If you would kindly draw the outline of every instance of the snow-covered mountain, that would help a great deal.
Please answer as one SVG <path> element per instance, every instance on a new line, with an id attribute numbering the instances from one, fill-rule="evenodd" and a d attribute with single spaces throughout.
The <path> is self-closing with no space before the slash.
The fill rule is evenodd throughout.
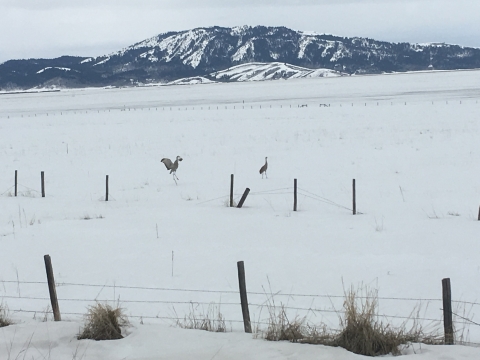
<path id="1" fill-rule="evenodd" d="M 336 77 L 348 74 L 328 69 L 311 69 L 290 65 L 290 64 L 274 62 L 275 63 L 250 63 L 239 65 L 220 71 L 208 74 L 208 78 L 204 77 L 190 77 L 178 79 L 168 83 L 169 85 L 186 84 L 207 84 L 217 82 L 229 82 L 258 81 L 269 80 L 301 78 Z"/>
<path id="2" fill-rule="evenodd" d="M 145 40 L 116 52 L 95 58 L 73 57 L 63 57 L 51 60 L 37 59 L 8 61 L 0 65 L 0 88 L 26 88 L 56 82 L 65 86 L 86 86 L 127 85 L 142 83 L 168 82 L 187 77 L 203 76 L 209 78 L 208 74 L 218 74 L 227 69 L 240 65 L 251 63 L 281 63 L 311 69 L 329 69 L 351 74 L 375 73 L 435 69 L 464 69 L 480 67 L 480 49 L 438 43 L 426 44 L 392 43 L 357 37 L 351 38 L 297 31 L 282 27 L 245 26 L 229 28 L 219 27 L 198 28 L 185 31 L 164 33 Z M 329 73 L 322 70 L 323 75 Z M 230 80 L 238 80 L 233 76 Z"/>
<path id="3" fill-rule="evenodd" d="M 274 62 L 272 63 L 250 63 L 239 65 L 220 71 L 209 74 L 210 77 L 216 80 L 223 81 L 254 81 L 271 80 L 295 78 L 333 77 L 342 76 L 342 73 L 334 70 L 326 69 L 310 69 L 283 63 Z"/>

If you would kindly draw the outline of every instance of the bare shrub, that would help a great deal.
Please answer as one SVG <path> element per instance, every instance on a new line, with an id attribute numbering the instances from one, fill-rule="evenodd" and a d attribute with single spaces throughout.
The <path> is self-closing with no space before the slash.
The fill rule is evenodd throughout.
<path id="1" fill-rule="evenodd" d="M 0 327 L 5 327 L 13 324 L 13 323 L 9 317 L 9 313 L 7 305 L 5 305 L 2 303 L 0 303 Z"/>
<path id="2" fill-rule="evenodd" d="M 406 347 L 412 343 L 423 343 L 435 345 L 443 344 L 443 339 L 436 327 L 426 332 L 418 322 L 420 307 L 418 307 L 416 315 L 414 309 L 407 320 L 397 327 L 381 322 L 378 315 L 378 291 L 366 288 L 360 289 L 360 296 L 357 295 L 357 291 L 352 288 L 345 294 L 344 307 L 345 313 L 343 319 L 341 319 L 342 330 L 335 340 L 335 344 L 355 353 L 370 356 L 376 356 L 389 354 L 398 355 L 401 353 L 402 347 Z M 410 329 L 407 329 L 407 322 L 412 322 Z"/>
<path id="3" fill-rule="evenodd" d="M 208 331 L 213 332 L 227 332 L 224 315 L 220 311 L 220 307 L 215 305 L 214 302 L 210 304 L 205 312 L 203 308 L 199 310 L 197 305 L 196 307 L 194 303 L 190 304 L 191 309 L 189 314 L 185 316 L 182 320 L 178 319 L 175 325 L 181 328 L 186 329 L 195 329 Z"/>
<path id="4" fill-rule="evenodd" d="M 88 308 L 88 312 L 85 316 L 85 325 L 83 330 L 77 337 L 77 339 L 108 340 L 114 340 L 123 338 L 121 331 L 123 327 L 129 326 L 129 322 L 127 317 L 124 313 L 124 310 L 118 307 L 114 308 L 107 304 L 103 304 L 97 303 L 97 304 Z"/>
<path id="5" fill-rule="evenodd" d="M 52 309 L 51 309 L 50 305 L 46 305 L 48 306 L 41 312 L 42 317 L 40 318 L 42 322 L 52 321 L 54 320 L 53 313 Z M 34 319 L 36 319 L 36 312 L 34 315 Z"/>
<path id="6" fill-rule="evenodd" d="M 324 324 L 317 326 L 308 324 L 306 317 L 289 320 L 284 306 L 276 307 L 273 301 L 269 301 L 268 307 L 270 316 L 268 327 L 263 336 L 266 340 L 275 341 L 287 340 L 293 342 L 313 344 L 320 344 L 329 346 L 340 347 L 357 354 L 369 356 L 378 356 L 390 354 L 399 356 L 403 348 L 413 343 L 442 344 L 443 340 L 437 329 L 433 329 L 427 333 L 418 322 L 420 308 L 413 311 L 404 323 L 397 327 L 382 322 L 378 313 L 378 291 L 365 288 L 356 289 L 352 288 L 346 292 L 343 307 L 345 311 L 339 312 L 340 330 L 331 330 Z M 412 324 L 410 329 L 406 329 L 408 322 Z"/>
<path id="7" fill-rule="evenodd" d="M 473 304 L 469 304 L 465 302 L 456 302 L 455 307 L 453 313 L 453 323 L 455 340 L 455 344 L 463 345 L 466 344 L 470 344 L 470 324 L 476 324 L 468 320 L 472 318 Z"/>
<path id="8" fill-rule="evenodd" d="M 98 215 L 94 215 L 94 217 L 93 217 L 88 214 L 84 214 L 84 216 L 80 218 L 83 220 L 90 220 L 95 218 L 98 219 L 104 219 L 104 216 L 102 214 Z"/>
<path id="9" fill-rule="evenodd" d="M 377 291 L 367 291 L 366 297 L 358 298 L 355 290 L 351 289 L 345 294 L 344 307 L 345 312 L 344 317 L 340 319 L 342 329 L 335 339 L 334 344 L 344 348 L 354 353 L 369 356 L 374 356 L 388 354 L 399 355 L 398 345 L 409 341 L 409 339 L 405 339 L 401 331 L 396 331 L 388 326 L 378 321 L 377 313 L 378 303 Z"/>
<path id="10" fill-rule="evenodd" d="M 334 331 L 328 329 L 326 325 L 323 324 L 318 326 L 311 324 L 307 321 L 307 316 L 302 317 L 296 316 L 291 319 L 287 316 L 286 306 L 283 304 L 276 306 L 273 300 L 268 303 L 267 308 L 269 313 L 268 326 L 264 332 L 258 326 L 255 333 L 260 335 L 265 339 L 269 341 L 286 341 L 310 344 L 318 344 L 334 346 Z"/>
<path id="11" fill-rule="evenodd" d="M 305 317 L 301 318 L 297 316 L 290 320 L 287 315 L 285 307 L 282 303 L 281 307 L 277 307 L 272 303 L 268 305 L 269 319 L 268 327 L 263 335 L 266 340 L 273 341 L 278 341 L 287 340 L 292 342 L 296 342 L 304 338 L 305 330 Z"/>

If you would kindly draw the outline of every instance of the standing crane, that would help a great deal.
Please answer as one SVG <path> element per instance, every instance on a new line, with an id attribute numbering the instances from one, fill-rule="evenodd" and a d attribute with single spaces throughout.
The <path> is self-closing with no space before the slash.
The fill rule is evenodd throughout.
<path id="1" fill-rule="evenodd" d="M 268 165 L 267 161 L 267 157 L 265 157 L 265 164 L 260 168 L 259 173 L 262 174 L 262 180 L 263 178 L 263 174 L 265 174 L 265 175 L 268 180 L 267 171 Z"/>

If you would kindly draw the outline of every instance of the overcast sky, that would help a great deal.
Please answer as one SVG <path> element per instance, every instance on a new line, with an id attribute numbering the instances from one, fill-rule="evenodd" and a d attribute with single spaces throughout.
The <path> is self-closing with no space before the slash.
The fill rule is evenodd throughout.
<path id="1" fill-rule="evenodd" d="M 480 48 L 480 0 L 235 0 L 27 0 L 0 0 L 0 63 L 9 59 L 30 58 L 51 58 L 64 55 L 97 56 L 107 54 L 164 32 L 186 30 L 198 27 L 255 25 L 276 26 L 285 26 L 295 30 L 311 31 L 349 37 L 358 36 L 394 42 L 443 42 Z"/>

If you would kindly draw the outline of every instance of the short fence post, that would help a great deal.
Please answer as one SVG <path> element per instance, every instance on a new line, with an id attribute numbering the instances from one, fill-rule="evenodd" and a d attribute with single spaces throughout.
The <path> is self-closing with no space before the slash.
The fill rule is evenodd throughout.
<path id="1" fill-rule="evenodd" d="M 444 326 L 444 340 L 446 345 L 454 345 L 454 336 L 453 327 L 452 312 L 451 295 L 451 291 L 450 278 L 443 278 L 442 281 L 443 308 Z"/>
<path id="2" fill-rule="evenodd" d="M 353 215 L 356 215 L 356 182 L 354 178 L 352 183 L 353 197 Z"/>
<path id="3" fill-rule="evenodd" d="M 108 201 L 109 191 L 109 175 L 106 175 L 106 192 L 105 201 Z"/>
<path id="4" fill-rule="evenodd" d="M 293 211 L 297 211 L 297 179 L 294 179 L 294 202 Z"/>
<path id="5" fill-rule="evenodd" d="M 234 174 L 231 174 L 231 178 L 230 191 L 230 207 L 233 207 L 233 199 L 234 183 Z"/>
<path id="6" fill-rule="evenodd" d="M 250 191 L 249 187 L 248 189 L 247 187 L 243 194 L 239 203 L 237 206 L 237 208 L 241 208 L 247 197 Z"/>
<path id="7" fill-rule="evenodd" d="M 55 321 L 61 321 L 61 316 L 59 308 L 58 303 L 56 292 L 53 270 L 53 269 L 50 256 L 45 254 L 44 259 L 46 269 L 48 285 L 49 289 L 50 298 Z"/>
<path id="8" fill-rule="evenodd" d="M 16 169 L 15 171 L 15 177 L 14 190 L 15 198 L 17 195 L 17 175 L 18 171 Z"/>
<path id="9" fill-rule="evenodd" d="M 238 261 L 237 264 L 239 284 L 240 295 L 242 311 L 243 318 L 244 324 L 244 329 L 246 333 L 252 333 L 250 318 L 248 304 L 246 286 L 245 276 L 244 261 Z"/>
<path id="10" fill-rule="evenodd" d="M 41 171 L 41 187 L 42 197 L 45 197 L 45 190 L 44 175 L 44 171 Z"/>
<path id="11" fill-rule="evenodd" d="M 480 206 L 479 208 L 478 221 L 480 221 Z"/>

